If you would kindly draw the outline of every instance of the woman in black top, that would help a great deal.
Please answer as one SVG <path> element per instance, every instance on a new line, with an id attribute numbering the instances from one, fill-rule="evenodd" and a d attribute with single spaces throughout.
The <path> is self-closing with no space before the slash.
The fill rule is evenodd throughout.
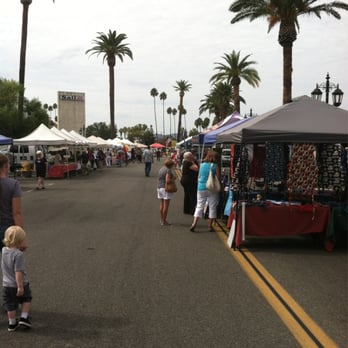
<path id="1" fill-rule="evenodd" d="M 196 206 L 197 198 L 197 186 L 198 172 L 199 168 L 196 162 L 194 157 L 191 152 L 185 152 L 184 154 L 182 168 L 182 177 L 180 182 L 184 189 L 184 201 L 183 210 L 185 214 L 193 215 Z"/>
<path id="2" fill-rule="evenodd" d="M 45 189 L 44 183 L 44 179 L 46 176 L 47 165 L 47 161 L 45 157 L 43 157 L 43 155 L 42 151 L 37 151 L 36 153 L 35 168 L 37 179 L 37 190 L 41 189 Z"/>

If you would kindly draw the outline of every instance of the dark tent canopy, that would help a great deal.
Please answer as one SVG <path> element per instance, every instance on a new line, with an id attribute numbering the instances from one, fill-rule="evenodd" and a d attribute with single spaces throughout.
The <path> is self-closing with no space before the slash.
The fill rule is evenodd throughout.
<path id="1" fill-rule="evenodd" d="M 348 111 L 322 102 L 314 100 L 307 96 L 302 96 L 294 99 L 291 103 L 285 104 L 262 115 L 257 116 L 246 123 L 235 127 L 217 135 L 217 143 L 253 143 L 276 142 L 299 143 L 348 143 Z"/>

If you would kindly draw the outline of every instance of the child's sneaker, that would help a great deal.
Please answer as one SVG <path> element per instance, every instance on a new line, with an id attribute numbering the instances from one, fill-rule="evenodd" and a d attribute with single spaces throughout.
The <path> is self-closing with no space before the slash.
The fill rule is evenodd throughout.
<path id="1" fill-rule="evenodd" d="M 32 327 L 31 321 L 30 321 L 29 317 L 27 318 L 20 318 L 19 322 L 18 324 L 23 327 L 30 328 Z"/>
<path id="2" fill-rule="evenodd" d="M 15 324 L 10 324 L 9 322 L 8 327 L 8 331 L 10 332 L 15 331 L 18 327 L 19 323 L 17 319 Z"/>

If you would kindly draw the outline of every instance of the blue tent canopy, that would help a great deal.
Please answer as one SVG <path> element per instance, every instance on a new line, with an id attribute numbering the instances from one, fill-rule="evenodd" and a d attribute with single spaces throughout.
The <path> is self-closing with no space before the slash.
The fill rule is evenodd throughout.
<path id="1" fill-rule="evenodd" d="M 220 130 L 225 130 L 230 129 L 230 127 L 236 123 L 238 123 L 242 118 L 242 117 L 239 113 L 235 111 L 229 116 L 228 116 L 223 120 L 216 124 L 211 128 L 197 135 L 192 138 L 192 144 L 200 144 L 198 145 L 208 144 L 206 140 L 207 139 L 207 135 L 215 132 L 219 132 L 215 134 L 219 134 Z M 208 143 L 210 144 L 216 142 L 214 141 L 210 142 Z M 215 139 L 216 141 L 216 137 L 215 135 Z"/>
<path id="2" fill-rule="evenodd" d="M 217 135 L 236 126 L 248 121 L 251 118 L 247 118 L 245 119 L 241 119 L 233 123 L 230 123 L 209 132 L 204 135 L 203 143 L 206 145 L 208 145 L 215 144 L 217 139 Z"/>
<path id="3" fill-rule="evenodd" d="M 13 144 L 13 139 L 2 135 L 0 133 L 0 145 L 9 145 Z"/>

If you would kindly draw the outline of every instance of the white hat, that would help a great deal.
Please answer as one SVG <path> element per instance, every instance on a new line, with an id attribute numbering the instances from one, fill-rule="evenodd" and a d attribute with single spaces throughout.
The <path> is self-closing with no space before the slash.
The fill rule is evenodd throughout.
<path id="1" fill-rule="evenodd" d="M 40 150 L 39 149 L 36 153 L 37 155 L 42 154 L 42 151 Z"/>

